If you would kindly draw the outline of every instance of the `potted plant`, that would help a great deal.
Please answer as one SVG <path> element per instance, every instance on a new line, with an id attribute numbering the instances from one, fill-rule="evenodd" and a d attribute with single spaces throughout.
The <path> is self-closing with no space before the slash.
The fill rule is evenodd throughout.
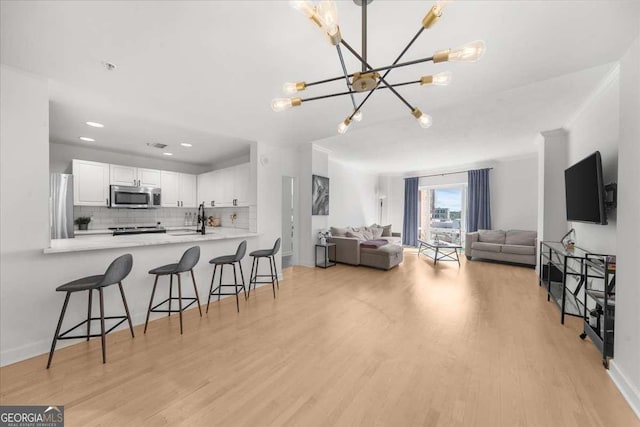
<path id="1" fill-rule="evenodd" d="M 86 230 L 88 229 L 88 225 L 91 221 L 91 217 L 77 217 L 74 222 L 78 227 L 79 230 Z"/>
<path id="2" fill-rule="evenodd" d="M 331 237 L 331 235 L 330 231 L 326 230 L 328 231 L 319 231 L 318 234 L 319 244 L 322 245 L 326 245 L 327 243 L 327 239 Z"/>

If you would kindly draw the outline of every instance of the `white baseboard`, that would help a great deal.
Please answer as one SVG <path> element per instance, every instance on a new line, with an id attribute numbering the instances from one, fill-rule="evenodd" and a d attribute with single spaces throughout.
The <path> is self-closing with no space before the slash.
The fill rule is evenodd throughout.
<path id="1" fill-rule="evenodd" d="M 609 363 L 609 368 L 608 372 L 611 378 L 638 418 L 640 419 L 640 391 L 631 383 L 620 369 L 616 366 L 615 360 L 611 360 Z"/>

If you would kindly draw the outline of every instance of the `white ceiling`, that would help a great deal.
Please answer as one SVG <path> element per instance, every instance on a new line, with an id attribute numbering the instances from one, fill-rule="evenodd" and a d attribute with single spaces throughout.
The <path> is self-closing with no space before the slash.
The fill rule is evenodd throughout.
<path id="1" fill-rule="evenodd" d="M 129 140 L 160 139 L 165 131 L 177 140 L 189 130 L 211 136 L 210 149 L 230 150 L 253 139 L 286 146 L 319 140 L 337 156 L 360 161 L 362 166 L 382 172 L 428 168 L 428 164 L 460 164 L 484 156 L 503 157 L 530 150 L 530 134 L 559 125 L 599 82 L 609 67 L 595 67 L 618 60 L 637 35 L 640 2 L 632 1 L 460 1 L 449 4 L 441 21 L 423 34 L 404 58 L 410 60 L 432 55 L 434 51 L 482 38 L 487 44 L 487 55 L 477 64 L 425 64 L 391 72 L 389 80 L 396 83 L 450 68 L 455 80 L 449 87 L 406 87 L 400 91 L 409 101 L 434 117 L 434 126 L 426 131 L 418 127 L 407 108 L 389 93 L 375 93 L 364 108 L 365 119 L 337 140 L 336 125 L 347 115 L 351 107 L 347 97 L 312 102 L 283 113 L 273 113 L 269 107 L 270 99 L 279 96 L 283 81 L 311 81 L 339 75 L 341 71 L 335 50 L 315 28 L 284 1 L 200 2 L 145 1 L 111 2 L 2 2 L 0 44 L 1 62 L 49 77 L 55 84 L 51 95 L 55 113 L 68 122 L 108 121 L 99 117 L 81 117 L 83 109 L 114 121 L 114 145 L 143 124 L 155 124 Z M 433 2 L 375 0 L 369 7 L 369 62 L 376 67 L 390 63 L 419 28 L 420 21 Z M 338 2 L 342 34 L 352 46 L 360 46 L 360 10 L 351 0 Z M 310 89 L 304 97 L 344 90 L 344 82 Z M 62 122 L 56 131 L 59 138 L 74 138 L 78 132 Z M 349 70 L 357 71 L 358 65 L 345 50 Z M 100 62 L 115 62 L 117 70 L 109 73 Z M 53 115 L 52 130 L 58 126 Z M 127 141 L 125 149 L 135 150 Z"/>

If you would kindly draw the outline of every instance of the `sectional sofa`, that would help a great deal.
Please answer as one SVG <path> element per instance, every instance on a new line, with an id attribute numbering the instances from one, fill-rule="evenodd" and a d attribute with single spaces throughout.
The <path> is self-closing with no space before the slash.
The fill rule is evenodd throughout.
<path id="1" fill-rule="evenodd" d="M 379 227 L 383 229 L 383 234 L 379 236 L 365 233 L 370 229 L 376 225 L 368 227 L 330 227 L 331 236 L 327 241 L 336 244 L 335 261 L 341 263 L 353 265 L 361 265 L 381 269 L 388 270 L 400 264 L 403 260 L 403 251 L 400 233 L 395 233 L 391 232 L 391 226 Z M 387 241 L 379 247 L 367 247 L 366 242 L 371 240 L 378 241 Z"/>

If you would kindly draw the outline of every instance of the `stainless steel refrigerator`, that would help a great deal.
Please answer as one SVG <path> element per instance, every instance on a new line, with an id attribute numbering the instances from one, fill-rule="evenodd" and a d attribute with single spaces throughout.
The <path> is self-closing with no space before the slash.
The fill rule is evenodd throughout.
<path id="1" fill-rule="evenodd" d="M 74 238 L 73 195 L 73 175 L 69 174 L 56 174 L 50 175 L 50 226 L 52 239 L 59 239 Z"/>

